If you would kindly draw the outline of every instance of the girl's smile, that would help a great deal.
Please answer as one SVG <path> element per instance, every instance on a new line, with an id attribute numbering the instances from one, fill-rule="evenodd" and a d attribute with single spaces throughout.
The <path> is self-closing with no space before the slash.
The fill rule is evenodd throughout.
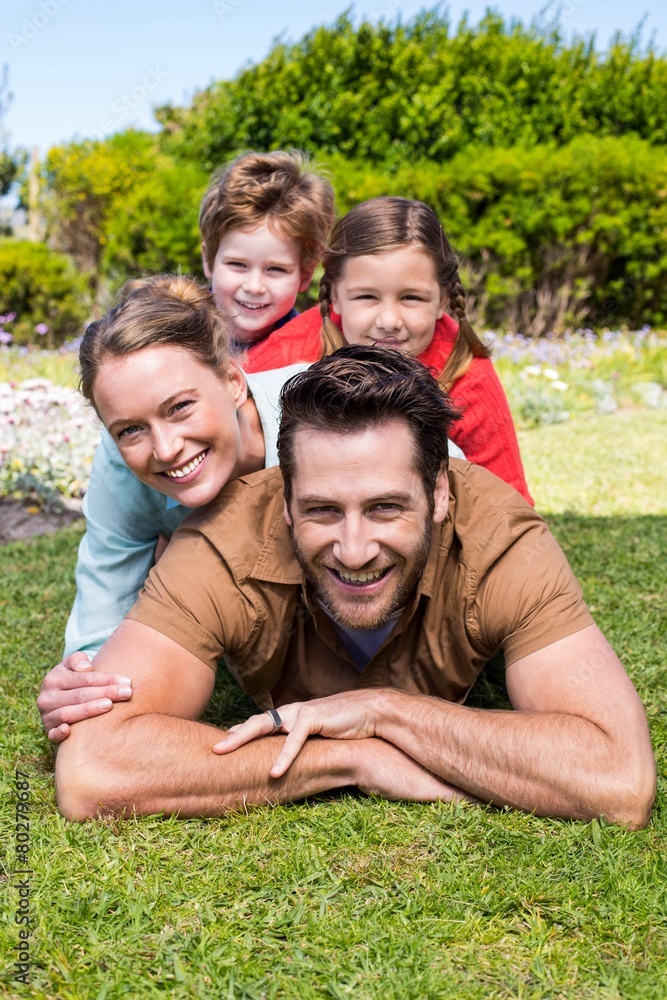
<path id="1" fill-rule="evenodd" d="M 346 260 L 342 276 L 332 290 L 332 304 L 335 311 L 340 314 L 345 339 L 348 343 L 371 344 L 398 349 L 412 355 L 419 355 L 428 347 L 434 335 L 436 322 L 444 315 L 448 298 L 437 282 L 432 261 L 422 249 L 412 244 L 392 251 L 362 256 L 351 256 Z"/>

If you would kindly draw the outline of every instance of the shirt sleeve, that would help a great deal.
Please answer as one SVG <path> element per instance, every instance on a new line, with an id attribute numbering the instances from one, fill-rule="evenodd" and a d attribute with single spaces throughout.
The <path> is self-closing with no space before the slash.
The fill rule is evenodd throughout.
<path id="1" fill-rule="evenodd" d="M 527 486 L 515 429 L 505 392 L 490 359 L 474 358 L 469 369 L 451 388 L 453 402 L 463 410 L 462 419 L 453 423 L 450 432 L 452 439 L 463 451 L 467 460 L 484 467 L 515 488 L 530 504 L 534 503 Z"/>
<path id="2" fill-rule="evenodd" d="M 483 575 L 478 586 L 471 617 L 473 624 L 470 630 L 474 637 L 491 654 L 499 648 L 503 649 L 506 666 L 592 624 L 593 619 L 583 599 L 581 588 L 559 545 L 543 523 L 535 523 L 519 535 L 516 540 L 491 566 Z"/>
<path id="3" fill-rule="evenodd" d="M 186 523 L 175 535 L 169 547 L 151 572 L 137 602 L 127 617 L 150 627 L 166 636 L 210 666 L 214 672 L 226 650 L 237 652 L 243 649 L 266 614 L 263 608 L 254 606 L 242 593 L 227 565 L 207 538 Z"/>
<path id="4" fill-rule="evenodd" d="M 164 497 L 141 482 L 130 472 L 108 434 L 104 432 L 94 456 L 88 490 L 83 502 L 83 511 L 86 517 L 86 532 L 80 544 L 75 574 L 77 592 L 67 625 L 65 637 L 65 655 L 81 649 L 93 656 L 113 632 L 135 602 L 153 563 L 158 535 L 163 532 L 170 536 L 188 511 L 180 506 L 167 512 Z"/>

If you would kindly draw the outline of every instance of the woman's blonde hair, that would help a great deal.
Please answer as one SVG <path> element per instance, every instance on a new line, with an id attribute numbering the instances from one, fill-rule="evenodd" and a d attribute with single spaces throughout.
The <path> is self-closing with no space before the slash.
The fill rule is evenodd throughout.
<path id="1" fill-rule="evenodd" d="M 335 225 L 323 257 L 324 272 L 320 284 L 319 298 L 322 317 L 322 357 L 347 343 L 342 334 L 330 318 L 333 288 L 342 278 L 347 257 L 378 254 L 414 245 L 425 252 L 432 262 L 437 282 L 449 299 L 449 309 L 458 319 L 459 329 L 453 350 L 438 380 L 447 391 L 467 370 L 474 357 L 490 357 L 490 350 L 478 337 L 467 318 L 465 294 L 459 278 L 458 260 L 435 213 L 423 202 L 395 197 L 378 197 L 357 205 Z"/>
<path id="2" fill-rule="evenodd" d="M 159 275 L 150 278 L 130 280 L 121 291 L 118 303 L 101 319 L 90 324 L 85 331 L 79 350 L 80 374 L 79 389 L 95 407 L 94 386 L 101 365 L 108 358 L 122 357 L 150 346 L 168 345 L 189 351 L 203 364 L 211 368 L 221 377 L 225 377 L 231 360 L 229 327 L 216 308 L 210 292 L 189 278 L 181 276 Z"/>

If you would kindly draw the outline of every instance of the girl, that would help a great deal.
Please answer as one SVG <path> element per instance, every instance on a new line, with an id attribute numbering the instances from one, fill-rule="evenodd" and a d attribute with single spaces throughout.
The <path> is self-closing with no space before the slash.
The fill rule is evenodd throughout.
<path id="1" fill-rule="evenodd" d="M 458 273 L 458 261 L 435 214 L 422 202 L 383 196 L 358 205 L 335 225 L 323 261 L 324 271 L 320 286 L 320 306 L 310 309 L 249 350 L 244 368 L 251 373 L 303 361 L 312 362 L 346 343 L 373 343 L 411 353 L 435 373 L 464 415 L 452 428 L 452 440 L 461 448 L 467 459 L 485 467 L 515 487 L 531 504 L 515 431 L 505 393 L 489 358 L 490 352 L 477 336 L 467 318 L 465 295 Z M 446 312 L 447 308 L 456 315 L 458 325 Z"/>

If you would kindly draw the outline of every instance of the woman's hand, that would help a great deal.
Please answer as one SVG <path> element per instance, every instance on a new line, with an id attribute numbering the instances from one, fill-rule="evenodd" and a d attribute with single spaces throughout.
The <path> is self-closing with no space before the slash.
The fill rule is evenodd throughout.
<path id="1" fill-rule="evenodd" d="M 84 652 L 75 652 L 66 657 L 47 674 L 43 682 L 37 702 L 45 732 L 52 743 L 60 743 L 69 736 L 71 725 L 81 720 L 103 714 L 111 709 L 115 701 L 128 701 L 132 696 L 131 679 L 124 676 L 95 672 L 93 664 Z"/>

